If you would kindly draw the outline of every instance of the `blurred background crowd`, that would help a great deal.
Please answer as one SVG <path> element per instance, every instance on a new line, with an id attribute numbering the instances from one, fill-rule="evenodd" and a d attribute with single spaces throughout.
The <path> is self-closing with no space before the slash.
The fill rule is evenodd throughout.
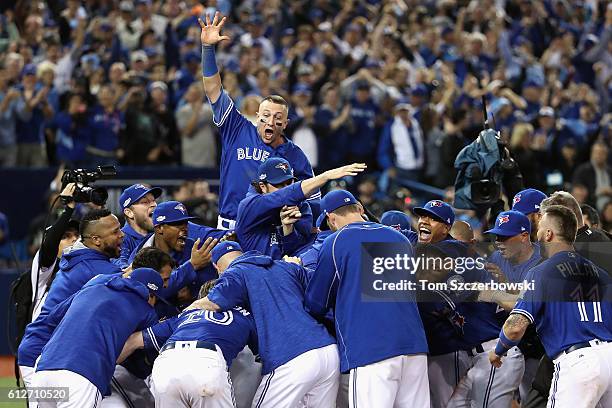
<path id="1" fill-rule="evenodd" d="M 562 188 L 600 212 L 602 228 L 612 232 L 612 192 L 610 102 L 612 87 L 612 4 L 605 1 L 557 0 L 346 0 L 342 1 L 310 0 L 285 1 L 185 0 L 90 0 L 39 1 L 19 0 L 0 15 L 0 167 L 91 167 L 96 165 L 218 167 L 220 150 L 211 110 L 202 90 L 199 17 L 219 11 L 229 17 L 223 33 L 232 39 L 219 44 L 216 52 L 224 87 L 245 115 L 253 120 L 262 96 L 278 93 L 290 101 L 290 125 L 285 134 L 305 152 L 317 172 L 355 161 L 369 163 L 369 175 L 351 186 L 375 215 L 389 208 L 408 209 L 419 199 L 415 182 L 452 200 L 456 171 L 453 164 L 459 151 L 477 137 L 483 126 L 482 95 L 486 96 L 490 122 L 501 134 L 520 168 L 525 186 L 547 191 Z M 203 182 L 188 181 L 174 191 L 175 200 L 198 203 L 205 219 L 215 219 L 214 195 Z M 478 233 L 480 222 L 467 212 L 463 214 Z M 0 232 L 6 223 L 0 216 Z"/>

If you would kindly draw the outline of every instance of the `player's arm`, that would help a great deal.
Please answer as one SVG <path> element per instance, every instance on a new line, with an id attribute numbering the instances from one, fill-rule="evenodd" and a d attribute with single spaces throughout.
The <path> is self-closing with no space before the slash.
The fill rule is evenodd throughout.
<path id="1" fill-rule="evenodd" d="M 213 311 L 226 311 L 238 306 L 244 305 L 248 300 L 248 295 L 245 283 L 239 271 L 230 269 L 224 272 L 218 280 L 216 284 L 209 292 L 207 296 L 192 303 L 186 310 L 197 309 L 201 309 Z"/>
<path id="2" fill-rule="evenodd" d="M 367 165 L 363 163 L 355 163 L 326 171 L 319 175 L 305 180 L 301 182 L 301 188 L 304 196 L 308 197 L 327 183 L 327 182 L 339 179 L 348 176 L 355 176 L 364 171 L 367 167 Z"/>
<path id="3" fill-rule="evenodd" d="M 502 365 L 501 357 L 509 350 L 513 347 L 517 346 L 524 335 L 527 328 L 531 322 L 526 316 L 520 313 L 512 313 L 505 322 L 500 333 L 498 342 L 494 350 L 489 353 L 489 359 L 492 365 L 498 368 Z"/>
<path id="4" fill-rule="evenodd" d="M 132 353 L 138 349 L 142 349 L 144 346 L 143 333 L 142 331 L 138 331 L 129 336 L 125 343 L 121 352 L 117 359 L 116 363 L 119 364 L 129 357 Z"/>
<path id="5" fill-rule="evenodd" d="M 221 35 L 220 32 L 226 20 L 226 16 L 221 18 L 220 12 L 216 12 L 211 23 L 208 13 L 205 18 L 205 22 L 198 18 L 201 29 L 202 55 L 202 69 L 204 88 L 207 96 L 211 103 L 215 103 L 221 94 L 222 86 L 221 78 L 217 66 L 214 48 L 217 43 L 224 40 L 229 40 L 228 36 Z"/>
<path id="6" fill-rule="evenodd" d="M 329 238 L 324 241 L 319 254 L 316 268 L 306 288 L 304 304 L 307 311 L 315 316 L 322 316 L 326 314 L 328 309 L 334 306 L 336 294 L 338 286 L 337 274 L 334 265 L 333 252 L 333 240 L 335 237 L 330 240 Z"/>
<path id="7" fill-rule="evenodd" d="M 505 310 L 509 312 L 513 310 L 516 303 L 519 297 L 519 294 L 513 294 L 502 291 L 494 290 L 484 290 L 479 292 L 477 301 L 482 302 L 488 302 L 495 303 L 501 307 Z"/>

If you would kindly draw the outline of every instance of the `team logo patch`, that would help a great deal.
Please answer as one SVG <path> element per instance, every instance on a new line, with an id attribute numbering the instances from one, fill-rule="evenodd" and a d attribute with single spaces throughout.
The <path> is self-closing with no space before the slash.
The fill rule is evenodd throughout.
<path id="1" fill-rule="evenodd" d="M 128 207 L 128 206 L 131 202 L 132 199 L 131 198 L 127 198 L 123 203 L 123 207 Z"/>
<path id="2" fill-rule="evenodd" d="M 147 287 L 151 290 L 156 291 L 159 289 L 158 286 L 153 283 L 147 283 Z"/>
<path id="3" fill-rule="evenodd" d="M 510 218 L 509 215 L 503 215 L 498 218 L 498 226 L 499 226 L 505 223 L 509 222 Z"/>
<path id="4" fill-rule="evenodd" d="M 513 202 L 513 206 L 517 204 L 517 203 L 521 201 L 521 194 L 518 194 L 514 197 Z"/>
<path id="5" fill-rule="evenodd" d="M 344 202 L 350 202 L 350 198 L 346 197 L 345 199 L 344 197 Z"/>
<path id="6" fill-rule="evenodd" d="M 260 175 L 259 178 L 261 180 L 265 180 L 267 178 L 267 174 L 265 173 L 264 173 Z"/>
<path id="7" fill-rule="evenodd" d="M 180 213 L 186 214 L 186 209 L 183 204 L 180 204 L 180 203 L 173 208 L 176 209 L 180 211 L 182 212 Z"/>
<path id="8" fill-rule="evenodd" d="M 136 184 L 134 188 L 137 189 L 145 189 L 146 191 L 146 187 L 144 185 L 140 184 Z"/>
<path id="9" fill-rule="evenodd" d="M 157 222 L 161 222 L 165 220 L 166 218 L 166 216 L 158 216 L 156 219 Z"/>
<path id="10" fill-rule="evenodd" d="M 285 173 L 287 173 L 289 169 L 289 166 L 285 163 L 279 163 L 274 167 L 280 169 Z"/>
<path id="11" fill-rule="evenodd" d="M 431 201 L 430 204 L 431 207 L 442 207 L 443 205 L 443 203 L 442 202 L 438 200 L 433 200 L 435 201 Z"/>

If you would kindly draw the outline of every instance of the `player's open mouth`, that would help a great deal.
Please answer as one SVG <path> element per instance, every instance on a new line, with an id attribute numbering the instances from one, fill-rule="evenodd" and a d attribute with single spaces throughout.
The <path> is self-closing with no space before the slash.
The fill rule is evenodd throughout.
<path id="1" fill-rule="evenodd" d="M 264 129 L 264 133 L 267 138 L 272 138 L 274 134 L 274 130 L 269 128 L 265 128 L 267 129 Z"/>
<path id="2" fill-rule="evenodd" d="M 425 227 L 420 227 L 418 231 L 419 233 L 419 241 L 428 241 L 431 237 L 431 230 Z"/>
<path id="3" fill-rule="evenodd" d="M 186 237 L 182 236 L 181 236 L 177 238 L 177 244 L 180 245 L 185 245 L 186 241 Z"/>

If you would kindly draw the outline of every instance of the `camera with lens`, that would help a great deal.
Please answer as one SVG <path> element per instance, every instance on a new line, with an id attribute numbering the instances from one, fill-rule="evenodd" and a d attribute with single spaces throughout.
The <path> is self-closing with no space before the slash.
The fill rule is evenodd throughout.
<path id="1" fill-rule="evenodd" d="M 479 215 L 483 215 L 490 207 L 495 214 L 503 209 L 503 202 L 500 198 L 503 190 L 507 196 L 512 197 L 523 188 L 523 180 L 517 163 L 513 160 L 507 147 L 500 137 L 499 132 L 487 126 L 485 121 L 485 129 L 481 131 L 477 139 L 461 151 L 455 160 L 455 167 L 458 172 L 455 184 L 455 208 L 476 210 Z"/>
<path id="2" fill-rule="evenodd" d="M 110 179 L 116 176 L 117 172 L 114 166 L 110 165 L 108 166 L 99 166 L 94 170 L 79 169 L 65 170 L 61 178 L 62 184 L 62 190 L 68 183 L 75 183 L 75 189 L 72 197 L 75 202 L 82 203 L 86 203 L 90 202 L 99 206 L 103 206 L 108 198 L 108 193 L 106 189 L 102 187 L 93 187 L 89 184 L 101 179 Z"/>

